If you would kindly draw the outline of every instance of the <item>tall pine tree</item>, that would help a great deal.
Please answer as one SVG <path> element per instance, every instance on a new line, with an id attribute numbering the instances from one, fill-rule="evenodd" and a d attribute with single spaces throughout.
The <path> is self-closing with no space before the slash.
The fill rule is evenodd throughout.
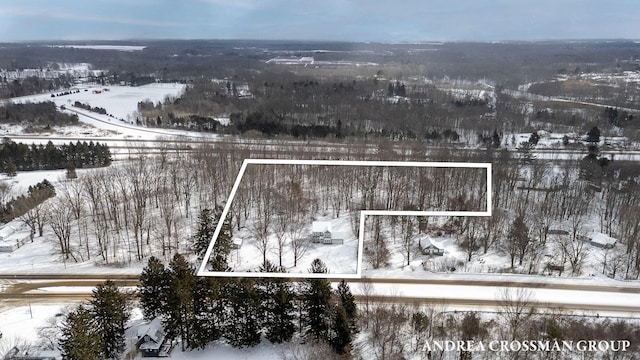
<path id="1" fill-rule="evenodd" d="M 62 327 L 61 332 L 61 337 L 59 343 L 59 348 L 64 358 L 70 360 L 99 360 L 100 336 L 95 330 L 92 324 L 93 315 L 82 305 L 74 311 L 68 314 Z"/>
<path id="2" fill-rule="evenodd" d="M 216 206 L 214 213 L 211 209 L 206 208 L 202 210 L 199 216 L 199 222 L 198 229 L 194 238 L 194 251 L 199 259 L 203 259 L 208 247 L 213 239 L 213 236 L 220 220 L 223 210 L 221 206 Z M 228 216 L 223 223 L 214 245 L 211 257 L 207 259 L 209 267 L 212 271 L 228 271 L 228 257 L 232 247 L 232 230 L 231 221 Z"/>
<path id="3" fill-rule="evenodd" d="M 166 303 L 163 310 L 164 324 L 165 330 L 169 338 L 175 338 L 180 337 L 182 341 L 182 350 L 190 347 L 190 334 L 189 327 L 191 322 L 194 317 L 194 297 L 193 293 L 195 288 L 196 278 L 194 270 L 181 254 L 175 254 L 169 265 L 169 290 Z"/>
<path id="4" fill-rule="evenodd" d="M 309 333 L 318 339 L 330 340 L 328 334 L 330 318 L 330 301 L 332 292 L 330 283 L 327 279 L 317 278 L 310 278 L 306 280 L 303 296 L 305 300 L 306 314 L 306 318 L 309 329 Z M 310 272 L 315 274 L 326 273 L 327 269 L 324 263 L 319 259 L 315 259 L 312 263 Z"/>
<path id="5" fill-rule="evenodd" d="M 140 279 L 140 284 L 138 288 L 140 300 L 140 304 L 142 308 L 145 319 L 150 320 L 161 315 L 169 292 L 169 273 L 165 268 L 161 261 L 155 257 L 151 257 L 148 262 L 147 266 L 143 270 Z"/>
<path id="6" fill-rule="evenodd" d="M 213 257 L 211 260 L 211 266 L 213 271 L 229 271 L 228 262 L 228 257 L 232 248 L 232 228 L 230 215 L 227 215 L 223 222 L 222 226 L 213 248 Z M 221 219 L 223 210 L 221 206 L 216 206 L 214 219 L 216 219 L 214 228 L 218 226 L 218 223 Z"/>
<path id="7" fill-rule="evenodd" d="M 332 328 L 332 335 L 330 341 L 330 343 L 335 352 L 339 354 L 344 354 L 349 353 L 352 340 L 352 331 L 344 307 L 340 306 L 335 306 Z"/>
<path id="8" fill-rule="evenodd" d="M 210 208 L 205 208 L 201 210 L 198 219 L 198 228 L 196 233 L 194 237 L 194 251 L 198 258 L 202 259 L 206 251 L 212 240 L 215 230 L 216 225 L 215 225 L 212 212 Z"/>
<path id="9" fill-rule="evenodd" d="M 250 278 L 239 278 L 225 283 L 224 295 L 228 302 L 225 307 L 227 319 L 224 335 L 228 342 L 234 347 L 255 346 L 260 343 L 261 333 L 261 323 L 259 306 L 260 302 L 260 298 L 255 285 L 255 280 Z"/>
<path id="10" fill-rule="evenodd" d="M 262 316 L 262 324 L 264 328 L 266 338 L 273 343 L 282 343 L 290 340 L 295 332 L 295 308 L 293 303 L 295 295 L 291 285 L 287 279 L 281 278 L 261 278 L 258 283 L 258 289 L 261 300 L 260 305 L 260 309 Z M 277 267 L 268 261 L 260 269 L 261 272 L 280 272 L 285 273 L 284 268 Z"/>
<path id="11" fill-rule="evenodd" d="M 125 327 L 130 315 L 127 300 L 125 296 L 118 288 L 113 281 L 108 280 L 102 285 L 98 285 L 93 291 L 92 299 L 90 301 L 93 327 L 98 334 L 100 340 L 98 350 L 99 348 L 100 358 L 107 359 L 118 359 L 125 349 Z"/>
<path id="12" fill-rule="evenodd" d="M 340 299 L 340 305 L 344 308 L 346 317 L 349 323 L 352 332 L 357 332 L 357 307 L 355 303 L 355 299 L 352 293 L 351 293 L 349 285 L 343 279 L 339 284 L 337 290 L 338 295 Z"/>
<path id="13" fill-rule="evenodd" d="M 220 284 L 223 280 L 210 277 L 200 277 L 196 279 L 193 295 L 193 318 L 189 321 L 190 334 L 189 349 L 203 349 L 209 342 L 219 339 L 222 335 L 221 325 L 223 320 L 223 314 L 222 299 L 220 298 L 219 291 Z"/>

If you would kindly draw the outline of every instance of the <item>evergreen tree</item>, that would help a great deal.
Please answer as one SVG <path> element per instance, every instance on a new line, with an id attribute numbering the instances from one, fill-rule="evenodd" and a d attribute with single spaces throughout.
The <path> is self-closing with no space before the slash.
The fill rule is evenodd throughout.
<path id="1" fill-rule="evenodd" d="M 211 256 L 208 260 L 211 271 L 229 271 L 228 258 L 232 248 L 232 229 L 230 216 L 228 216 L 223 223 L 213 248 Z M 199 257 L 203 257 L 212 239 L 221 217 L 223 210 L 221 206 L 216 206 L 214 215 L 211 214 L 211 210 L 205 209 L 200 216 L 200 222 L 198 232 L 195 241 L 195 250 Z"/>
<path id="2" fill-rule="evenodd" d="M 340 305 L 344 308 L 346 317 L 353 332 L 357 332 L 357 307 L 355 303 L 355 299 L 352 293 L 351 293 L 349 285 L 343 279 L 339 284 L 337 290 L 338 295 L 340 299 Z"/>
<path id="3" fill-rule="evenodd" d="M 215 226 L 213 217 L 211 209 L 205 208 L 201 210 L 199 217 L 198 229 L 194 237 L 194 251 L 198 258 L 202 259 L 206 251 L 212 240 L 215 230 Z"/>
<path id="4" fill-rule="evenodd" d="M 309 332 L 317 339 L 322 339 L 329 340 L 328 334 L 330 315 L 330 301 L 332 292 L 330 283 L 327 279 L 317 278 L 311 278 L 306 280 L 304 295 L 306 309 L 307 323 L 309 327 Z M 316 274 L 326 273 L 327 271 L 325 264 L 320 259 L 314 259 L 310 272 Z"/>
<path id="5" fill-rule="evenodd" d="M 75 166 L 73 162 L 68 162 L 66 168 L 66 178 L 71 180 L 72 179 L 76 179 L 77 177 L 76 167 Z"/>
<path id="6" fill-rule="evenodd" d="M 7 176 L 11 177 L 15 177 L 17 174 L 17 168 L 12 158 L 9 158 L 5 168 L 5 173 L 6 171 Z"/>
<path id="7" fill-rule="evenodd" d="M 169 290 L 165 307 L 163 312 L 165 331 L 169 338 L 175 338 L 180 337 L 182 341 L 182 350 L 185 350 L 185 346 L 190 347 L 189 325 L 194 316 L 194 312 L 193 308 L 194 302 L 194 297 L 193 292 L 195 287 L 196 277 L 193 269 L 181 254 L 175 254 L 169 265 Z"/>
<path id="8" fill-rule="evenodd" d="M 102 285 L 98 285 L 93 291 L 92 298 L 90 302 L 92 306 L 91 311 L 93 318 L 93 327 L 99 336 L 99 348 L 100 357 L 104 359 L 118 359 L 120 355 L 125 349 L 125 326 L 130 315 L 126 298 L 120 291 L 113 281 L 108 280 Z"/>
<path id="9" fill-rule="evenodd" d="M 280 278 L 262 278 L 258 284 L 259 294 L 261 299 L 260 306 L 266 338 L 273 343 L 282 343 L 290 340 L 295 330 L 294 317 L 295 309 L 293 301 L 295 295 L 290 283 L 286 279 Z M 261 272 L 285 272 L 284 268 L 279 268 L 267 261 L 260 269 Z"/>
<path id="10" fill-rule="evenodd" d="M 597 145 L 599 143 L 600 139 L 601 131 L 595 126 L 589 130 L 587 134 L 586 141 L 591 144 Z"/>
<path id="11" fill-rule="evenodd" d="M 140 284 L 138 288 L 140 300 L 140 304 L 142 308 L 145 319 L 150 320 L 161 315 L 169 292 L 169 273 L 165 268 L 161 261 L 155 257 L 151 257 L 148 261 L 147 265 L 143 270 L 140 279 Z"/>
<path id="12" fill-rule="evenodd" d="M 389 83 L 388 86 L 387 90 L 387 94 L 390 98 L 391 97 L 395 95 L 395 89 L 392 83 Z"/>
<path id="13" fill-rule="evenodd" d="M 99 360 L 100 339 L 99 335 L 92 326 L 92 315 L 84 306 L 79 306 L 76 310 L 68 314 L 62 327 L 61 332 L 61 338 L 59 342 L 59 348 L 64 358 L 71 360 Z"/>
<path id="14" fill-rule="evenodd" d="M 220 326 L 223 320 L 222 315 L 223 312 L 222 301 L 219 296 L 219 286 L 220 280 L 209 277 L 200 277 L 196 279 L 195 286 L 193 293 L 193 317 L 188 324 L 190 336 L 189 349 L 203 349 L 212 341 L 219 339 L 222 333 Z"/>
<path id="15" fill-rule="evenodd" d="M 494 132 L 492 136 L 492 146 L 495 148 L 499 148 L 501 143 L 501 136 L 502 135 L 498 134 L 497 130 L 494 130 Z"/>
<path id="16" fill-rule="evenodd" d="M 540 138 L 537 132 L 537 130 L 530 135 L 529 140 L 528 139 L 529 144 L 533 145 L 537 145 L 537 142 L 538 144 Z"/>
<path id="17" fill-rule="evenodd" d="M 332 335 L 330 343 L 335 352 L 339 354 L 344 354 L 349 353 L 352 340 L 352 333 L 348 318 L 344 308 L 341 306 L 335 306 L 334 319 L 332 325 Z"/>
<path id="18" fill-rule="evenodd" d="M 224 335 L 228 342 L 235 347 L 241 347 L 246 346 L 253 347 L 260 343 L 261 334 L 260 317 L 260 297 L 256 288 L 254 279 L 248 278 L 240 278 L 228 282 L 225 286 L 224 295 L 227 300 L 227 305 L 225 306 L 227 319 Z"/>

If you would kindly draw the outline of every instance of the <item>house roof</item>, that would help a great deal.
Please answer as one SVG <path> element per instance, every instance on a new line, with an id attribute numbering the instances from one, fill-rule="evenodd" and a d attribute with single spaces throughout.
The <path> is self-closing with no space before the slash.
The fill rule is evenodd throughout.
<path id="1" fill-rule="evenodd" d="M 617 239 L 613 238 L 601 233 L 592 233 L 589 237 L 593 243 L 595 243 L 603 245 L 615 245 L 617 241 Z"/>
<path id="2" fill-rule="evenodd" d="M 426 236 L 421 239 L 420 240 L 420 244 L 424 249 L 429 248 L 442 249 L 442 247 L 435 244 L 433 240 L 428 236 Z"/>
<path id="3" fill-rule="evenodd" d="M 60 351 L 56 350 L 43 349 L 37 346 L 31 346 L 25 347 L 15 347 L 8 352 L 5 359 L 23 359 L 28 360 L 32 359 L 36 360 L 57 360 L 62 358 Z"/>
<path id="4" fill-rule="evenodd" d="M 139 347 L 142 350 L 152 350 L 160 348 L 165 337 L 164 328 L 163 330 L 162 322 L 160 317 L 156 317 L 151 321 L 146 324 L 142 325 L 138 328 L 137 335 L 139 339 L 142 339 L 142 342 Z M 148 337 L 150 341 L 144 341 L 145 337 Z"/>
<path id="5" fill-rule="evenodd" d="M 331 232 L 331 222 L 327 221 L 314 221 L 312 224 L 312 232 L 327 232 L 325 231 Z"/>
<path id="6" fill-rule="evenodd" d="M 24 222 L 17 220 L 15 220 L 1 226 L 0 229 L 0 239 L 9 237 L 10 236 L 24 227 Z"/>

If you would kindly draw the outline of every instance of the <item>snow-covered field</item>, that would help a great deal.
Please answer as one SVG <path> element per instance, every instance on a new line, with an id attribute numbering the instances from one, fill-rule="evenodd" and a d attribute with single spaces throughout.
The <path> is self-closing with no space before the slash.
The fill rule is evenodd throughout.
<path id="1" fill-rule="evenodd" d="M 66 95 L 51 97 L 51 93 L 14 98 L 10 100 L 15 103 L 40 102 L 52 101 L 59 107 L 63 106 L 67 108 L 67 112 L 78 114 L 81 125 L 58 129 L 54 136 L 77 137 L 92 137 L 138 139 L 152 140 L 157 138 L 178 137 L 193 137 L 198 138 L 211 137 L 200 133 L 175 130 L 151 129 L 136 125 L 137 104 L 142 101 L 161 102 L 167 97 L 178 97 L 184 90 L 184 84 L 150 84 L 137 87 L 111 85 L 107 86 L 89 85 L 77 86 L 78 92 Z M 12 125 L 0 125 L 0 136 L 20 136 L 23 142 L 40 142 L 35 135 L 32 139 L 24 134 L 24 128 L 18 124 Z M 73 107 L 76 101 L 95 107 L 100 107 L 106 110 L 108 114 L 104 115 Z"/>

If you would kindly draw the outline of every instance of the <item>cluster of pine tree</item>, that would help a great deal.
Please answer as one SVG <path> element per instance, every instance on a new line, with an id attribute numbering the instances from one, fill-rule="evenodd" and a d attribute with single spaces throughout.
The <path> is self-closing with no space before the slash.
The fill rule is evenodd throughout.
<path id="1" fill-rule="evenodd" d="M 267 262 L 260 267 L 261 272 L 282 272 L 282 278 L 228 278 L 196 277 L 195 270 L 182 254 L 176 254 L 166 268 L 159 259 L 152 257 L 142 272 L 139 293 L 140 302 L 145 318 L 150 319 L 161 317 L 169 338 L 180 339 L 183 350 L 204 348 L 211 342 L 222 338 L 235 347 L 255 346 L 260 343 L 263 336 L 274 344 L 290 341 L 297 332 L 303 337 L 309 337 L 328 342 L 338 354 L 349 353 L 353 334 L 357 329 L 356 321 L 357 311 L 353 296 L 347 284 L 343 280 L 336 291 L 332 290 L 330 282 L 325 279 L 309 279 L 297 286 L 286 278 L 285 270 Z M 205 208 L 200 215 L 200 224 L 194 240 L 194 250 L 201 259 L 216 227 L 214 216 L 222 211 L 218 208 L 214 211 Z M 230 249 L 230 224 L 224 222 L 208 266 L 217 271 L 228 271 L 227 259 Z M 323 262 L 316 258 L 309 272 L 326 274 L 327 270 Z"/>
<path id="2" fill-rule="evenodd" d="M 19 124 L 26 123 L 34 125 L 46 125 L 50 126 L 57 125 L 66 125 L 78 123 L 77 115 L 71 115 L 57 111 L 55 103 L 48 101 L 49 102 L 31 103 L 22 103 L 16 104 L 10 103 L 3 106 L 0 110 L 0 123 L 11 124 Z"/>
<path id="3" fill-rule="evenodd" d="M 5 140 L 0 146 L 0 171 L 13 176 L 17 171 L 46 170 L 72 168 L 102 167 L 110 165 L 112 160 L 109 147 L 105 144 L 90 142 L 82 142 L 70 143 L 67 145 L 56 146 L 50 141 L 45 145 L 38 145 L 32 144 L 31 146 L 21 143 L 16 143 L 10 140 Z"/>
<path id="4" fill-rule="evenodd" d="M 4 204 L 0 204 L 0 223 L 7 223 L 16 218 L 21 216 L 51 197 L 55 196 L 55 187 L 46 179 L 34 186 L 29 186 L 27 194 L 13 199 Z"/>
<path id="5" fill-rule="evenodd" d="M 273 112 L 263 111 L 256 111 L 249 114 L 243 119 L 234 124 L 238 131 L 242 133 L 249 131 L 257 131 L 267 136 L 288 135 L 298 138 L 316 138 L 335 137 L 339 138 L 344 137 L 345 133 L 340 119 L 335 126 L 331 125 L 311 124 L 290 124 Z"/>
<path id="6" fill-rule="evenodd" d="M 106 115 L 107 113 L 106 109 L 105 109 L 101 107 L 93 107 L 87 104 L 82 103 L 78 101 L 74 101 L 74 107 L 77 107 L 100 114 Z"/>
<path id="7" fill-rule="evenodd" d="M 88 305 L 81 305 L 67 315 L 61 330 L 61 337 L 59 341 L 59 347 L 65 360 L 77 360 L 119 359 L 126 348 L 125 335 L 125 326 L 130 316 L 129 303 L 126 295 L 119 290 L 115 283 L 110 280 L 96 287 L 93 291 L 92 297 Z"/>
<path id="8" fill-rule="evenodd" d="M 297 290 L 293 283 L 285 278 L 284 270 L 268 262 L 261 267 L 260 272 L 283 272 L 283 278 L 225 278 L 197 277 L 194 269 L 182 254 L 176 254 L 166 268 L 155 256 L 151 258 L 142 273 L 139 291 L 140 302 L 145 318 L 150 319 L 161 316 L 168 337 L 181 340 L 182 349 L 202 349 L 211 342 L 222 338 L 235 347 L 249 347 L 259 345 L 263 336 L 274 344 L 290 341 L 298 331 L 300 336 L 328 342 L 337 354 L 349 353 L 353 334 L 357 331 L 357 309 L 348 284 L 342 280 L 336 292 L 332 290 L 329 280 L 323 279 L 307 279 Z M 326 272 L 326 266 L 317 258 L 312 265 L 311 272 Z"/>

